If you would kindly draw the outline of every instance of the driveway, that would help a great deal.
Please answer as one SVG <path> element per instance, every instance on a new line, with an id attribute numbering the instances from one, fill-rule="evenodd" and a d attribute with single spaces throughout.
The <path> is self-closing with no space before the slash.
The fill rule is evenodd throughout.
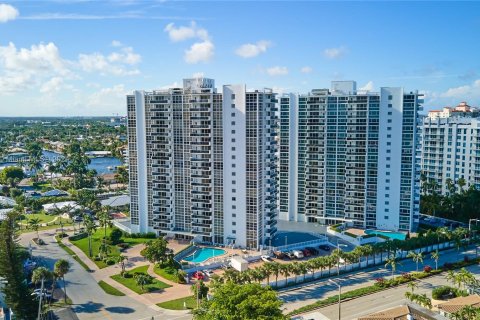
<path id="1" fill-rule="evenodd" d="M 164 319 L 172 319 L 185 320 L 193 318 L 190 314 L 187 314 L 183 311 L 171 311 L 161 309 L 154 305 L 147 306 L 127 296 L 123 296 L 119 297 L 106 294 L 98 285 L 93 276 L 79 265 L 76 261 L 61 248 L 59 247 L 54 238 L 54 230 L 41 232 L 40 237 L 48 244 L 40 247 L 32 244 L 32 255 L 39 259 L 41 264 L 53 269 L 54 262 L 59 259 L 64 259 L 70 262 L 71 266 L 70 272 L 66 275 L 67 293 L 73 303 L 71 307 L 80 320 L 102 319 L 121 320 L 153 319 L 157 320 Z M 20 243 L 28 248 L 31 239 L 37 236 L 34 233 L 21 234 Z"/>

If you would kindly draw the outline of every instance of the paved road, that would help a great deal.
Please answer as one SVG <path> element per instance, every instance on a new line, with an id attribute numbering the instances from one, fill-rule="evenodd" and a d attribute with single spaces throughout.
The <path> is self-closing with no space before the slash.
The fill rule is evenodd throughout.
<path id="1" fill-rule="evenodd" d="M 408 301 L 405 297 L 405 292 L 411 290 L 405 285 L 394 288 L 366 296 L 341 303 L 341 320 L 352 320 L 365 315 L 402 305 L 405 305 Z M 452 285 L 446 281 L 444 274 L 420 280 L 418 289 L 415 289 L 415 293 L 422 294 L 424 293 L 431 298 L 431 292 L 433 288 L 442 285 Z M 319 309 L 318 311 L 295 318 L 297 319 L 338 319 L 338 305 L 332 305 L 327 307 Z M 480 266 L 476 265 L 465 268 L 477 275 L 480 275 Z"/>
<path id="2" fill-rule="evenodd" d="M 106 319 L 111 320 L 133 320 L 146 319 L 150 320 L 153 316 L 155 320 L 172 319 L 184 320 L 191 319 L 191 315 L 186 315 L 181 312 L 162 310 L 158 310 L 159 307 L 147 306 L 126 296 L 122 297 L 112 296 L 105 293 L 98 285 L 92 275 L 84 269 L 55 242 L 53 231 L 45 231 L 40 233 L 40 237 L 48 244 L 40 247 L 32 246 L 32 255 L 41 259 L 41 263 L 53 269 L 54 262 L 60 258 L 68 260 L 71 264 L 71 271 L 66 275 L 67 291 L 68 296 L 72 299 L 73 303 L 72 309 L 76 314 L 80 320 Z M 28 248 L 31 239 L 37 236 L 33 233 L 21 234 L 20 243 Z"/>
<path id="3" fill-rule="evenodd" d="M 285 302 L 284 307 L 287 312 L 297 309 L 303 306 L 308 305 L 322 299 L 338 294 L 338 287 L 327 280 L 321 280 L 314 283 L 299 287 L 297 289 L 282 291 L 279 294 L 280 299 Z M 341 283 L 343 292 L 350 291 L 354 289 L 368 286 L 374 283 L 375 278 L 387 277 L 391 277 L 391 271 L 384 268 L 383 264 L 377 267 L 362 271 L 358 271 L 351 274 L 347 274 L 333 277 L 332 279 Z M 451 262 L 461 260 L 466 253 L 472 257 L 475 256 L 475 250 L 464 251 L 462 250 L 451 249 L 441 252 L 441 256 L 438 262 L 439 267 L 446 262 Z M 402 264 L 397 266 L 396 275 L 401 274 L 403 272 L 416 270 L 416 264 L 410 259 L 406 259 L 399 262 Z M 427 255 L 424 259 L 424 264 L 435 267 L 435 262 Z"/>

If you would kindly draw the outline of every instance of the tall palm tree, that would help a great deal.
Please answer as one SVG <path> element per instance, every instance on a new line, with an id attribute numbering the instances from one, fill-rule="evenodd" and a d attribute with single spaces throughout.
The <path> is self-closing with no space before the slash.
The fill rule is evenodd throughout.
<path id="1" fill-rule="evenodd" d="M 340 249 L 338 248 L 333 250 L 331 255 L 335 260 L 337 267 L 337 275 L 339 275 L 340 271 L 340 260 L 342 259 L 343 251 Z"/>
<path id="2" fill-rule="evenodd" d="M 294 263 L 290 264 L 290 269 L 293 274 L 294 274 L 295 278 L 295 285 L 297 282 L 297 278 L 301 273 L 301 271 L 299 267 L 299 263 L 297 262 L 292 262 Z"/>
<path id="3" fill-rule="evenodd" d="M 91 218 L 89 215 L 85 215 L 84 218 L 84 225 L 87 233 L 88 239 L 89 256 L 92 257 L 93 254 L 92 249 L 92 237 L 93 235 L 96 231 L 97 227 L 95 223 Z"/>
<path id="4" fill-rule="evenodd" d="M 280 269 L 280 273 L 285 277 L 285 286 L 287 286 L 288 282 L 288 277 L 291 273 L 291 271 L 290 264 L 282 264 Z"/>
<path id="5" fill-rule="evenodd" d="M 391 266 L 392 274 L 392 280 L 394 277 L 394 273 L 396 270 L 397 265 L 400 264 L 397 260 L 396 256 L 392 255 L 388 258 L 387 259 L 385 265 L 385 267 Z"/>
<path id="6" fill-rule="evenodd" d="M 67 260 L 61 259 L 60 259 L 55 262 L 54 269 L 54 274 L 59 277 L 61 277 L 63 282 L 64 288 L 64 299 L 65 303 L 67 303 L 66 284 L 65 279 L 65 275 L 69 272 L 70 268 L 70 264 Z"/>
<path id="7" fill-rule="evenodd" d="M 431 253 L 431 257 L 435 262 L 435 266 L 436 266 L 435 270 L 438 270 L 438 261 L 440 256 L 439 253 L 438 249 L 436 250 L 435 251 Z"/>
<path id="8" fill-rule="evenodd" d="M 274 265 L 273 267 L 272 263 L 265 263 L 262 268 L 265 276 L 266 276 L 267 281 L 267 285 L 270 285 L 270 276 L 273 274 L 274 270 Z"/>
<path id="9" fill-rule="evenodd" d="M 414 291 L 417 287 L 418 289 L 418 283 L 417 285 L 416 281 L 411 281 L 407 283 L 407 287 L 411 290 L 412 293 L 414 293 Z"/>
<path id="10" fill-rule="evenodd" d="M 37 236 L 37 239 L 40 240 L 39 233 L 39 229 L 41 221 L 39 218 L 32 218 L 28 220 L 27 224 L 29 229 L 30 229 L 36 232 Z"/>
<path id="11" fill-rule="evenodd" d="M 298 272 L 299 270 L 300 274 L 303 274 L 303 277 L 302 282 L 306 281 L 305 280 L 306 274 L 309 270 L 309 268 L 306 262 L 301 262 L 303 263 L 299 263 L 298 268 Z"/>
<path id="12" fill-rule="evenodd" d="M 407 257 L 412 259 L 416 264 L 416 269 L 417 273 L 418 271 L 419 262 L 422 262 L 423 265 L 423 256 L 422 252 L 415 253 L 417 252 L 414 251 L 410 251 L 407 256 Z"/>
<path id="13" fill-rule="evenodd" d="M 281 266 L 277 261 L 270 263 L 272 271 L 272 274 L 275 275 L 275 286 L 277 289 L 278 285 L 278 277 L 281 271 Z"/>

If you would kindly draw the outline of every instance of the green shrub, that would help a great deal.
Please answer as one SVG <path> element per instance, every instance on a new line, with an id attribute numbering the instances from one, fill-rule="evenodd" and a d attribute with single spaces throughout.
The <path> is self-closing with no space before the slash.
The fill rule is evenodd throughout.
<path id="1" fill-rule="evenodd" d="M 438 300 L 440 300 L 446 297 L 452 298 L 456 297 L 456 289 L 448 286 L 439 286 L 441 287 L 434 288 L 432 291 L 432 298 Z"/>
<path id="2" fill-rule="evenodd" d="M 88 234 L 85 232 L 81 233 L 78 233 L 80 234 L 74 235 L 69 237 L 69 241 L 75 241 L 83 239 L 88 237 Z"/>
<path id="3" fill-rule="evenodd" d="M 121 242 L 121 239 L 123 235 L 123 233 L 120 229 L 115 227 L 115 228 L 112 229 L 110 235 L 109 234 L 109 239 L 112 244 L 117 244 Z"/>
<path id="4" fill-rule="evenodd" d="M 111 259 L 107 259 L 105 262 L 106 264 L 110 266 L 115 264 L 116 263 L 115 260 Z"/>

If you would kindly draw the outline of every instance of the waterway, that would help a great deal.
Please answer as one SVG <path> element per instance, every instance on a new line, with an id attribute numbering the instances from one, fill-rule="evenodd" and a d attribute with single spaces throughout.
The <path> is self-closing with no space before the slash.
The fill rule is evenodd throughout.
<path id="1" fill-rule="evenodd" d="M 122 165 L 122 163 L 120 159 L 113 157 L 101 157 L 97 158 L 90 158 L 91 162 L 87 168 L 96 170 L 98 174 L 113 173 L 116 167 Z M 42 164 L 50 161 L 55 162 L 64 156 L 60 153 L 49 151 L 44 150 L 43 153 Z M 17 165 L 14 163 L 4 162 L 0 164 L 0 169 L 7 166 Z"/>

